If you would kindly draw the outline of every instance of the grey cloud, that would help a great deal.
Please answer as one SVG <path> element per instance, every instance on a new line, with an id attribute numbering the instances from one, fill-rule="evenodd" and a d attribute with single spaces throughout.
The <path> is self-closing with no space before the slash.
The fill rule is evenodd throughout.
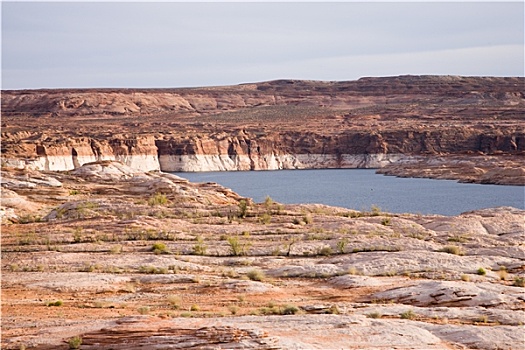
<path id="1" fill-rule="evenodd" d="M 418 66 L 435 72 L 457 71 L 457 67 L 445 66 L 424 53 L 446 52 L 447 57 L 456 57 L 456 62 L 464 62 L 464 49 L 485 47 L 496 52 L 485 58 L 469 56 L 479 68 L 478 74 L 493 75 L 502 70 L 492 66 L 492 58 L 502 46 L 517 45 L 523 47 L 523 3 L 223 3 L 3 3 L 2 8 L 2 88 L 77 86 L 153 86 L 212 85 L 284 77 L 309 78 L 338 80 L 337 69 L 341 72 L 340 79 L 354 78 L 378 71 L 377 63 L 367 65 L 363 57 L 369 57 L 370 62 L 382 61 L 381 73 L 414 74 L 415 65 L 391 59 L 398 55 L 420 53 Z M 508 66 L 515 75 L 523 73 L 523 57 L 512 57 Z M 359 62 L 359 69 L 353 69 L 343 62 Z M 472 70 L 459 63 L 465 73 Z"/>

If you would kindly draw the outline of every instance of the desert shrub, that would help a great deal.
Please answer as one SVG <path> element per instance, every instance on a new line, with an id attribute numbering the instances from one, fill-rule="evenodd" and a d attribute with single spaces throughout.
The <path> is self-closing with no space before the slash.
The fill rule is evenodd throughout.
<path id="1" fill-rule="evenodd" d="M 139 267 L 139 271 L 140 273 L 153 274 L 167 274 L 169 271 L 169 269 L 164 267 L 157 267 L 150 265 L 144 265 L 146 266 L 141 266 Z"/>
<path id="2" fill-rule="evenodd" d="M 165 243 L 159 242 L 152 244 L 151 250 L 156 254 L 169 254 L 169 251 Z"/>
<path id="3" fill-rule="evenodd" d="M 29 214 L 25 214 L 27 215 L 22 215 L 18 217 L 18 222 L 21 224 L 33 223 L 40 222 L 42 221 L 42 217 L 37 215 Z"/>
<path id="4" fill-rule="evenodd" d="M 148 203 L 150 206 L 154 206 L 165 205 L 168 203 L 168 200 L 165 194 L 159 193 L 157 193 L 148 199 Z"/>
<path id="5" fill-rule="evenodd" d="M 391 224 L 391 219 L 390 217 L 386 217 L 381 219 L 381 224 L 385 226 L 390 226 Z"/>
<path id="6" fill-rule="evenodd" d="M 411 310 L 408 310 L 400 314 L 400 318 L 403 319 L 407 319 L 411 320 L 415 318 L 416 318 L 416 314 Z"/>
<path id="7" fill-rule="evenodd" d="M 372 205 L 371 208 L 370 215 L 373 216 L 379 216 L 381 213 L 381 208 L 376 205 Z"/>
<path id="8" fill-rule="evenodd" d="M 477 274 L 480 275 L 486 275 L 486 270 L 482 267 L 481 267 L 477 270 Z"/>
<path id="9" fill-rule="evenodd" d="M 303 222 L 308 225 L 308 224 L 312 224 L 313 223 L 313 219 L 311 215 L 311 214 L 308 213 L 303 216 Z"/>
<path id="10" fill-rule="evenodd" d="M 282 310 L 282 314 L 285 315 L 293 315 L 298 313 L 299 311 L 298 307 L 297 307 L 293 305 L 286 305 Z"/>
<path id="11" fill-rule="evenodd" d="M 120 254 L 122 251 L 122 247 L 123 249 L 122 245 L 115 245 L 111 247 L 110 252 L 112 254 Z"/>
<path id="12" fill-rule="evenodd" d="M 148 314 L 150 311 L 151 310 L 149 306 L 142 306 L 137 309 L 137 312 L 138 310 L 139 314 L 144 315 Z"/>
<path id="13" fill-rule="evenodd" d="M 246 255 L 248 250 L 251 245 L 249 242 L 240 242 L 242 241 L 238 238 L 240 237 L 233 236 L 231 236 L 227 238 L 227 242 L 228 242 L 232 251 L 232 255 L 237 256 Z"/>
<path id="14" fill-rule="evenodd" d="M 243 199 L 239 201 L 238 205 L 239 213 L 238 211 L 238 216 L 241 218 L 246 218 L 248 211 L 248 202 L 245 200 Z"/>
<path id="15" fill-rule="evenodd" d="M 207 246 L 204 242 L 203 238 L 200 236 L 199 236 L 196 238 L 197 242 L 193 248 L 193 251 L 195 255 L 205 255 L 207 250 Z"/>
<path id="16" fill-rule="evenodd" d="M 82 343 L 82 338 L 78 336 L 77 336 L 70 338 L 68 342 L 69 348 L 70 349 L 80 349 L 80 347 Z"/>
<path id="17" fill-rule="evenodd" d="M 190 311 L 199 311 L 200 309 L 200 308 L 197 304 L 193 304 L 192 306 L 191 304 Z"/>
<path id="18" fill-rule="evenodd" d="M 372 312 L 366 315 L 369 318 L 375 318 L 373 319 L 381 318 L 382 316 L 382 314 L 376 311 L 377 312 Z"/>
<path id="19" fill-rule="evenodd" d="M 476 320 L 476 322 L 481 323 L 488 323 L 489 321 L 489 319 L 487 315 L 483 315 L 479 316 Z"/>
<path id="20" fill-rule="evenodd" d="M 325 256 L 329 256 L 333 254 L 333 249 L 329 246 L 327 246 L 320 249 L 319 248 L 318 254 L 321 255 Z"/>
<path id="21" fill-rule="evenodd" d="M 470 276 L 466 274 L 462 274 L 464 275 L 461 275 L 461 280 L 467 282 L 471 281 L 470 280 Z"/>
<path id="22" fill-rule="evenodd" d="M 62 306 L 63 304 L 64 303 L 60 300 L 58 300 L 54 302 L 49 302 L 45 305 L 50 306 Z"/>
<path id="23" fill-rule="evenodd" d="M 305 223 L 301 220 L 303 219 L 298 218 L 294 218 L 292 222 L 294 223 L 292 224 L 299 225 L 303 224 Z"/>
<path id="24" fill-rule="evenodd" d="M 265 199 L 264 204 L 267 210 L 270 210 L 272 206 L 274 203 L 273 199 L 269 196 L 266 196 Z"/>
<path id="25" fill-rule="evenodd" d="M 253 281 L 262 281 L 265 279 L 265 275 L 263 271 L 257 269 L 253 269 L 248 272 L 247 275 L 248 278 Z"/>
<path id="26" fill-rule="evenodd" d="M 463 250 L 459 247 L 454 245 L 448 245 L 439 250 L 441 252 L 443 252 L 456 255 L 464 255 L 464 254 Z"/>
<path id="27" fill-rule="evenodd" d="M 170 295 L 166 297 L 169 304 L 170 304 L 173 309 L 179 309 L 181 306 L 181 301 L 182 301 L 180 297 L 176 295 Z"/>
<path id="28" fill-rule="evenodd" d="M 348 244 L 348 239 L 344 238 L 337 242 L 337 247 L 340 254 L 344 254 L 345 252 L 346 245 Z"/>
<path id="29" fill-rule="evenodd" d="M 271 215 L 269 213 L 265 213 L 260 217 L 259 218 L 259 222 L 266 225 L 271 223 L 271 219 L 272 219 Z"/>
<path id="30" fill-rule="evenodd" d="M 521 287 L 525 287 L 525 277 L 516 277 L 514 281 L 513 286 Z"/>
<path id="31" fill-rule="evenodd" d="M 232 315 L 236 315 L 238 313 L 239 307 L 234 305 L 232 305 L 228 307 L 229 310 Z"/>

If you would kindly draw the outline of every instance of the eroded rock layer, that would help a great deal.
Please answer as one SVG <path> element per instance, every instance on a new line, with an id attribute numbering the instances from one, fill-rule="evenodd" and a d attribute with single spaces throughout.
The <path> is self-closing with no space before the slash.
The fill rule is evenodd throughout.
<path id="1" fill-rule="evenodd" d="M 71 89 L 16 91 L 2 91 L 2 149 L 4 161 L 10 164 L 46 170 L 70 170 L 88 162 L 104 160 L 118 160 L 137 169 L 175 171 L 245 170 L 312 168 L 379 168 L 401 160 L 408 161 L 417 156 L 434 157 L 484 155 L 513 157 L 518 160 L 525 152 L 525 132 L 524 123 L 525 91 L 523 78 L 456 77 L 448 76 L 402 76 L 386 78 L 367 78 L 346 82 L 330 82 L 283 80 L 223 87 L 166 89 Z"/>

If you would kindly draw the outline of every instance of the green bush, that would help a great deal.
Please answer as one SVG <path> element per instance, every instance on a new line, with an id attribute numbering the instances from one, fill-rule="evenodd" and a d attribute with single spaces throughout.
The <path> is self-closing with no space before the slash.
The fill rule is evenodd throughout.
<path id="1" fill-rule="evenodd" d="M 239 238 L 235 236 L 231 236 L 227 238 L 227 242 L 228 242 L 232 251 L 232 255 L 237 256 L 246 255 L 248 250 L 251 245 L 250 243 L 246 242 L 241 242 Z"/>
<path id="2" fill-rule="evenodd" d="M 486 270 L 483 268 L 481 267 L 477 270 L 477 274 L 480 275 L 486 275 Z"/>
<path id="3" fill-rule="evenodd" d="M 62 306 L 63 304 L 64 303 L 60 300 L 58 300 L 54 302 L 49 302 L 45 305 L 50 306 Z"/>
<path id="4" fill-rule="evenodd" d="M 68 343 L 69 347 L 69 349 L 80 349 L 80 347 L 82 343 L 82 338 L 78 336 L 76 336 L 74 337 L 69 339 Z"/>
<path id="5" fill-rule="evenodd" d="M 159 242 L 152 244 L 151 250 L 156 254 L 169 254 L 169 251 L 165 243 Z"/>

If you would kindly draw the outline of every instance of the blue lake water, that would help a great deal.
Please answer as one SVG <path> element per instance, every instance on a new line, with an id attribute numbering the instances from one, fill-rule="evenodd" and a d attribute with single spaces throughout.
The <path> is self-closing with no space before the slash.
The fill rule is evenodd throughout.
<path id="1" fill-rule="evenodd" d="M 289 170 L 269 171 L 174 173 L 193 182 L 215 182 L 231 189 L 243 196 L 252 198 L 257 202 L 263 202 L 266 196 L 270 196 L 275 201 L 286 204 L 301 203 L 318 203 L 360 210 L 369 210 L 372 205 L 379 206 L 381 210 L 396 213 L 410 213 L 456 215 L 466 211 L 491 207 L 508 206 L 525 209 L 525 186 L 515 186 L 487 185 L 457 183 L 456 181 L 406 178 L 400 178 L 376 174 L 374 169 L 324 169 L 322 170 Z"/>

